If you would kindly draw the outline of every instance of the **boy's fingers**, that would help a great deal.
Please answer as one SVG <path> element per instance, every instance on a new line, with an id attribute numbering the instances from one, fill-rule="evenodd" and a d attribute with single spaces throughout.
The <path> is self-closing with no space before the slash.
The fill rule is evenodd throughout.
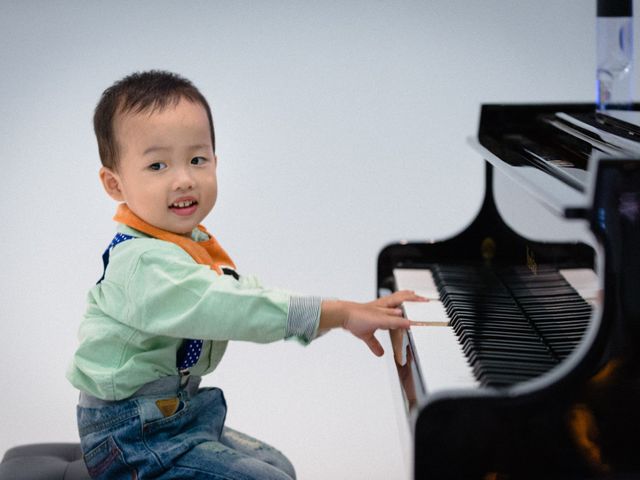
<path id="1" fill-rule="evenodd" d="M 372 335 L 368 337 L 363 339 L 370 349 L 375 355 L 379 357 L 383 355 L 384 354 L 384 350 L 383 348 L 377 339 Z"/>
<path id="2" fill-rule="evenodd" d="M 431 300 L 427 298 L 419 295 L 414 292 L 410 292 L 405 296 L 403 297 L 402 302 L 408 301 L 413 302 L 428 302 Z"/>
<path id="3" fill-rule="evenodd" d="M 416 294 L 412 291 L 406 290 L 398 291 L 386 297 L 382 297 L 378 300 L 382 306 L 389 307 L 395 307 L 401 304 L 406 301 L 430 301 L 423 297 Z"/>
<path id="4" fill-rule="evenodd" d="M 388 317 L 382 328 L 387 330 L 400 329 L 408 329 L 411 325 L 411 321 L 401 316 L 395 316 L 393 317 Z"/>

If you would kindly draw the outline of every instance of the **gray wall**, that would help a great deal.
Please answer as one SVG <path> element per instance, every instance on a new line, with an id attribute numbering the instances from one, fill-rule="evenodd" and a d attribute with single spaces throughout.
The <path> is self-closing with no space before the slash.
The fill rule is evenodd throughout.
<path id="1" fill-rule="evenodd" d="M 4 392 L 0 414 L 0 452 L 17 443 L 75 440 L 74 407 L 77 393 L 65 382 L 64 371 L 76 344 L 76 330 L 83 311 L 85 293 L 101 274 L 101 253 L 113 235 L 113 204 L 98 184 L 99 161 L 91 126 L 92 110 L 102 90 L 122 76 L 136 70 L 159 68 L 176 71 L 195 81 L 211 103 L 217 127 L 220 193 L 217 207 L 205 222 L 235 259 L 241 272 L 258 274 L 265 284 L 297 291 L 364 301 L 373 298 L 376 255 L 385 244 L 400 239 L 444 238 L 458 231 L 471 219 L 481 200 L 483 163 L 464 141 L 475 132 L 481 102 L 591 101 L 594 97 L 595 0 L 384 1 L 187 1 L 1 1 L 0 6 L 0 148 L 2 227 L 0 238 L 1 349 L 4 362 L 0 377 Z M 364 345 L 336 331 L 306 349 L 292 343 L 263 346 L 236 343 L 206 384 L 222 386 L 230 404 L 229 424 L 273 443 L 289 454 L 303 479 L 345 478 L 388 479 L 401 464 L 386 359 L 373 358 Z"/>

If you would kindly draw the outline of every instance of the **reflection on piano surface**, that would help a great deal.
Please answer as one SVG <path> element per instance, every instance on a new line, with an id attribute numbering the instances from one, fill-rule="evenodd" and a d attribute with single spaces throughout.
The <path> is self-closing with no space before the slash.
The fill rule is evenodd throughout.
<path id="1" fill-rule="evenodd" d="M 431 301 L 403 304 L 406 317 L 423 323 L 408 330 L 391 332 L 393 356 L 405 403 L 406 423 L 412 437 L 413 477 L 418 478 L 627 478 L 640 474 L 637 433 L 640 429 L 640 362 L 637 357 L 640 340 L 640 157 L 634 126 L 596 117 L 594 105 L 541 105 L 483 106 L 476 147 L 486 159 L 486 195 L 478 216 L 461 234 L 440 242 L 404 242 L 387 246 L 378 257 L 378 293 L 410 288 Z M 505 223 L 498 212 L 493 195 L 493 169 L 499 170 L 564 220 L 588 222 L 591 238 L 589 244 L 534 241 L 523 237 Z"/>

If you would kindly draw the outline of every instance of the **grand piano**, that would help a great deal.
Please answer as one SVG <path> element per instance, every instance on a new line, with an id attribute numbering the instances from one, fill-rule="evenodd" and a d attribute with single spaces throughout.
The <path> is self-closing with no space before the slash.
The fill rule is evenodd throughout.
<path id="1" fill-rule="evenodd" d="M 638 105 L 628 112 L 597 113 L 594 104 L 545 104 L 537 105 L 482 105 L 478 135 L 469 141 L 485 161 L 485 197 L 477 217 L 459 235 L 437 242 L 400 242 L 386 246 L 378 255 L 377 295 L 408 288 L 430 299 L 427 303 L 407 302 L 403 306 L 406 317 L 422 323 L 404 331 L 390 331 L 393 365 L 402 404 L 401 426 L 408 432 L 412 478 L 470 478 L 487 479 L 546 478 L 640 478 L 640 269 L 640 130 L 635 121 Z M 531 197 L 561 222 L 585 224 L 586 237 L 575 242 L 531 240 L 506 223 L 498 211 L 493 185 L 496 172 L 517 187 L 518 194 Z"/>

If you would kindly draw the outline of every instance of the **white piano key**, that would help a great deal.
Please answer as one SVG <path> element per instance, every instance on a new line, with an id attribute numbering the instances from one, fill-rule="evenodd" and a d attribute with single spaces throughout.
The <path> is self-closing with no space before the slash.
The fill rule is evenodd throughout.
<path id="1" fill-rule="evenodd" d="M 426 269 L 394 269 L 394 274 L 396 285 L 398 290 L 413 290 L 416 294 L 429 299 L 439 299 L 439 293 L 430 270 Z"/>
<path id="2" fill-rule="evenodd" d="M 560 273 L 577 292 L 581 297 L 590 302 L 597 302 L 600 297 L 601 290 L 598 278 L 596 274 L 592 269 L 586 268 L 582 268 L 580 269 L 563 269 L 559 270 Z"/>
<path id="3" fill-rule="evenodd" d="M 429 394 L 437 391 L 458 388 L 479 388 L 479 382 L 475 377 L 454 331 L 448 324 L 449 319 L 445 309 L 439 298 L 439 294 L 431 273 L 429 269 L 394 269 L 394 276 L 398 290 L 413 290 L 419 295 L 431 299 L 427 302 L 404 302 L 402 306 L 404 310 L 405 317 L 413 321 L 425 323 L 425 326 L 411 326 L 410 333 L 414 346 L 415 359 Z M 407 360 L 403 357 L 401 365 Z M 402 357 L 406 354 L 403 350 Z"/>
<path id="4" fill-rule="evenodd" d="M 479 388 L 479 382 L 475 377 L 454 331 L 450 326 L 429 326 L 427 327 L 411 327 L 410 332 L 415 349 L 416 361 L 423 377 L 427 394 L 431 394 L 437 391 L 461 388 Z"/>
<path id="5" fill-rule="evenodd" d="M 428 269 L 396 269 L 394 273 L 398 289 L 406 289 L 413 290 L 418 294 L 431 300 L 427 302 L 404 302 L 403 307 L 406 318 L 418 322 L 423 322 L 429 326 L 414 326 L 410 330 L 415 349 L 415 360 L 422 374 L 428 393 L 432 393 L 436 391 L 457 388 L 477 388 L 479 384 L 473 373 L 455 333 L 452 328 L 448 326 L 449 320 L 445 308 L 439 300 L 439 294 L 431 273 Z"/>
<path id="6" fill-rule="evenodd" d="M 426 302 L 404 302 L 402 305 L 405 315 L 407 319 L 431 325 L 449 325 L 449 319 L 446 311 L 442 303 L 438 300 L 430 300 Z"/>

